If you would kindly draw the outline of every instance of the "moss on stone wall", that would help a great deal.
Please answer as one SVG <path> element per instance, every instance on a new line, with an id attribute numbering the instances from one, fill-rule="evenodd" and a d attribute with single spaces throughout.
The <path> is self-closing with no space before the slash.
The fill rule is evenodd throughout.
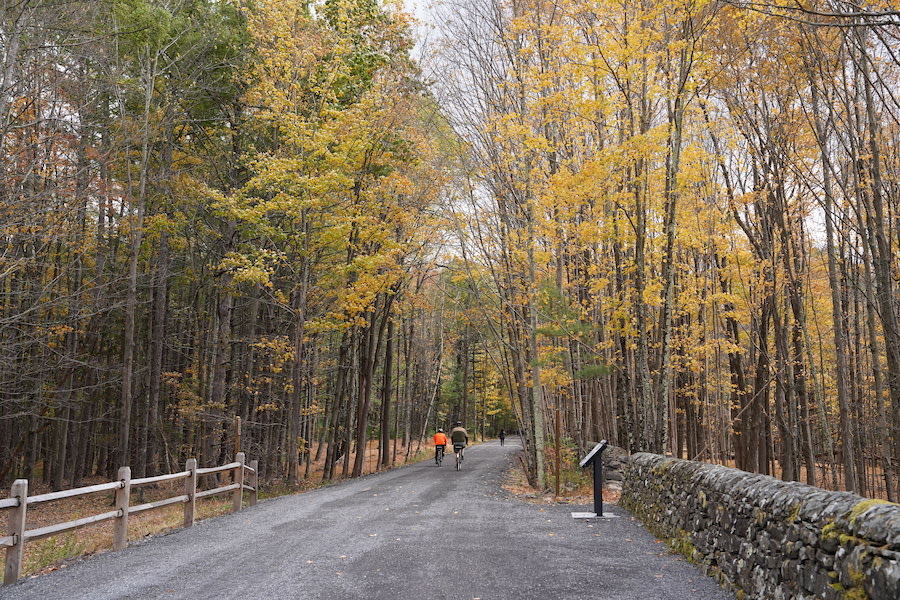
<path id="1" fill-rule="evenodd" d="M 845 600 L 872 600 L 866 592 L 864 588 L 865 580 L 865 575 L 860 571 L 850 567 L 850 572 L 852 583 L 852 587 L 846 590 L 845 595 Z"/>
<path id="2" fill-rule="evenodd" d="M 699 554 L 696 547 L 693 542 L 690 535 L 687 531 L 680 529 L 675 536 L 668 541 L 668 545 L 673 551 L 686 557 L 689 562 L 696 564 L 697 562 L 695 555 Z"/>
<path id="3" fill-rule="evenodd" d="M 858 518 L 874 506 L 883 505 L 890 505 L 900 507 L 900 505 L 880 499 L 866 499 L 857 503 L 850 512 L 848 519 L 851 523 L 855 524 Z"/>
<path id="4" fill-rule="evenodd" d="M 895 547 L 900 506 L 878 500 L 864 499 L 845 492 L 830 492 L 795 482 L 782 481 L 721 466 L 704 464 L 647 454 L 638 454 L 628 463 L 621 504 L 644 522 L 649 532 L 667 541 L 672 551 L 682 555 L 726 587 L 734 588 L 738 598 L 763 600 L 776 597 L 863 600 L 900 600 L 900 561 Z"/>

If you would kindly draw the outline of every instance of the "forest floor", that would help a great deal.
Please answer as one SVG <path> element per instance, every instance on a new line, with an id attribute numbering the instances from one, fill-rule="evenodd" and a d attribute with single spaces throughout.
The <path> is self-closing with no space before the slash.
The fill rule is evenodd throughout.
<path id="1" fill-rule="evenodd" d="M 26 544 L 23 559 L 22 577 L 33 577 L 63 568 L 74 560 L 111 549 L 113 537 L 113 521 L 107 521 Z M 28 507 L 26 528 L 30 530 L 86 517 L 108 511 L 115 505 L 114 492 L 102 492 Z M 183 505 L 177 504 L 129 516 L 128 537 L 129 542 L 179 529 L 183 523 Z M 278 481 L 260 487 L 260 499 L 299 493 L 320 487 L 323 483 L 324 457 L 318 461 L 310 461 L 309 475 L 294 486 Z M 164 484 L 135 489 L 130 496 L 132 506 L 183 494 L 181 481 L 176 484 Z M 196 521 L 228 514 L 233 504 L 230 494 L 199 500 L 196 505 Z M 407 459 L 406 446 L 397 443 L 395 467 L 432 458 L 433 450 L 425 441 L 420 446 L 413 442 Z M 376 444 L 370 443 L 366 450 L 363 474 L 376 472 L 377 468 L 378 449 Z M 50 486 L 37 483 L 29 486 L 29 496 L 50 492 Z M 83 481 L 84 486 L 106 483 L 104 478 L 88 478 Z M 313 446 L 310 453 L 314 457 L 317 448 Z M 199 485 L 207 489 L 214 486 L 203 486 L 202 476 Z M 340 474 L 341 464 L 335 470 Z M 339 475 L 334 481 L 343 479 Z M 5 550 L 0 555 L 5 558 Z"/>
<path id="2" fill-rule="evenodd" d="M 560 504 L 593 505 L 593 482 L 591 476 L 581 469 L 562 469 L 560 473 L 560 493 L 556 496 L 555 489 L 555 479 L 552 475 L 547 483 L 554 489 L 542 491 L 534 487 L 529 483 L 521 460 L 515 460 L 506 474 L 502 487 L 519 500 L 535 504 Z M 603 502 L 610 504 L 618 504 L 621 495 L 619 491 L 603 489 Z"/>

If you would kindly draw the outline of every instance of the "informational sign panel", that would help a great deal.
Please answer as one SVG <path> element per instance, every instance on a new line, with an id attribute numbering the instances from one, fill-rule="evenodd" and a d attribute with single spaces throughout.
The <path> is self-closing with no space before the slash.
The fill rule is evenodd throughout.
<path id="1" fill-rule="evenodd" d="M 599 443 L 580 461 L 579 466 L 584 467 L 591 463 L 596 454 L 599 457 L 598 453 L 602 452 L 608 445 L 607 440 L 603 440 Z"/>
<path id="2" fill-rule="evenodd" d="M 584 467 L 589 465 L 593 465 L 594 493 L 594 513 L 572 513 L 573 518 L 585 518 L 604 517 L 603 512 L 602 486 L 603 482 L 602 469 L 602 452 L 607 448 L 608 444 L 606 440 L 602 440 L 579 462 L 580 467 Z"/>

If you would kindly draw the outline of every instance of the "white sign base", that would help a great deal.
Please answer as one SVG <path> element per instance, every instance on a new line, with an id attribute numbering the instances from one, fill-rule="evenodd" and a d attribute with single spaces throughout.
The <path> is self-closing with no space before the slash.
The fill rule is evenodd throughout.
<path id="1" fill-rule="evenodd" d="M 604 518 L 617 518 L 619 515 L 611 514 L 604 514 L 602 517 L 593 512 L 572 512 L 571 514 L 572 518 L 579 519 Z"/>

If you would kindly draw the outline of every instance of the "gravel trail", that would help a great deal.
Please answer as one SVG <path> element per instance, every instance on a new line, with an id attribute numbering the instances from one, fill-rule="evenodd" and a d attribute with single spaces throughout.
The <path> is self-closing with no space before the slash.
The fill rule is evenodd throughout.
<path id="1" fill-rule="evenodd" d="M 105 552 L 55 572 L 0 589 L 1 600 L 39 599 L 184 598 L 427 600 L 558 600 L 569 599 L 616 600 L 714 600 L 735 598 L 682 558 L 671 554 L 620 507 L 606 507 L 617 519 L 572 520 L 570 512 L 591 510 L 588 506 L 528 504 L 510 497 L 500 486 L 505 469 L 519 447 L 514 438 L 502 448 L 496 441 L 468 448 L 462 472 L 455 472 L 451 454 L 440 468 L 428 461 L 295 495 L 271 499 L 236 513 L 198 523 L 193 527 L 130 545 L 124 552 Z"/>

